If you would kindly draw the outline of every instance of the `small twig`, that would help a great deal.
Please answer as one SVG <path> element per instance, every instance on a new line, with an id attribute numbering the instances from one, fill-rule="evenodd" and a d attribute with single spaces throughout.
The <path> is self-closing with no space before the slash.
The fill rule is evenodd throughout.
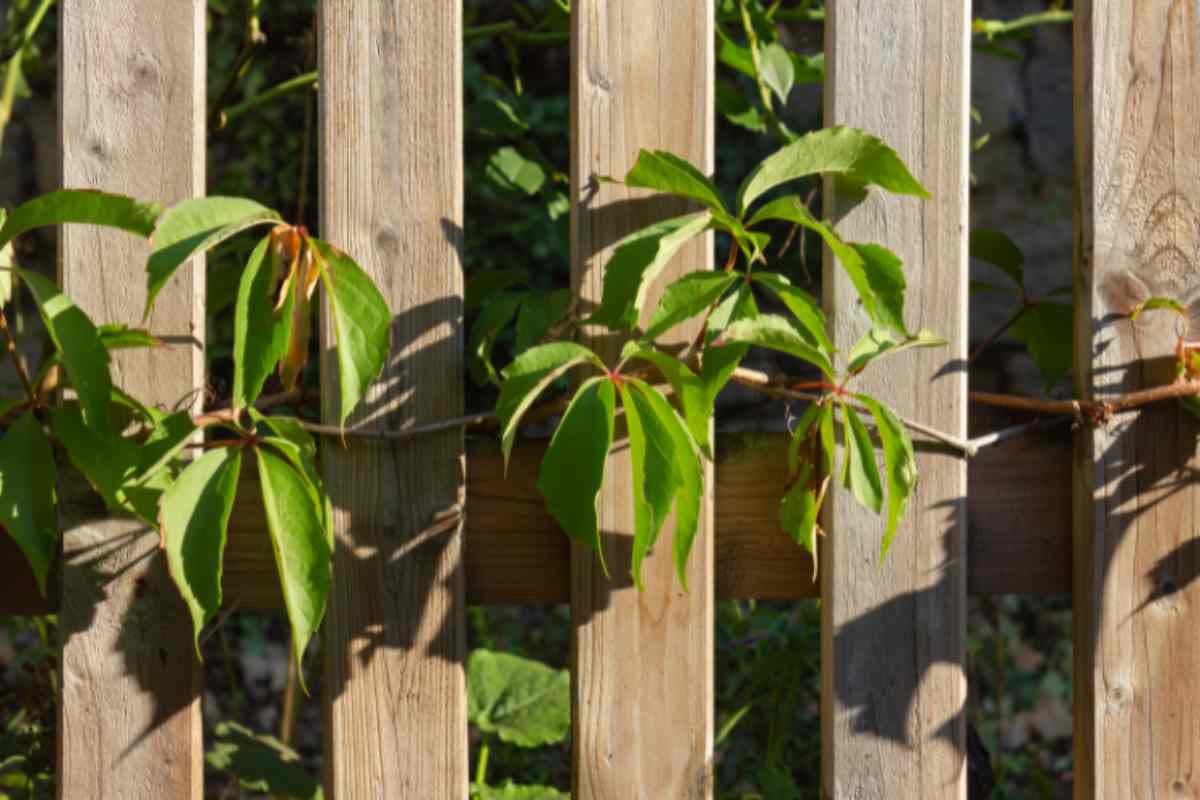
<path id="1" fill-rule="evenodd" d="M 974 363 L 982 353 L 990 347 L 998 339 L 1014 325 L 1015 325 L 1031 306 L 1031 304 L 1025 303 L 1001 325 L 985 338 L 968 357 L 968 365 Z"/>
<path id="2" fill-rule="evenodd" d="M 239 416 L 231 406 L 205 412 L 192 418 L 197 428 L 202 428 L 210 425 L 222 423 L 236 424 Z M 285 405 L 302 399 L 304 393 L 300 388 L 290 391 L 274 395 L 267 395 L 255 402 L 255 408 L 259 410 L 266 410 L 281 405 Z"/>
<path id="3" fill-rule="evenodd" d="M 31 382 L 22 360 L 2 307 L 0 307 L 0 331 L 4 338 L 6 348 L 14 365 L 17 375 L 28 398 L 31 403 L 37 403 L 37 395 Z"/>
<path id="4" fill-rule="evenodd" d="M 262 33 L 258 11 L 261 0 L 247 0 L 244 43 L 230 74 L 210 112 L 208 125 L 210 129 L 225 126 L 227 120 L 222 109 L 238 84 L 244 77 L 252 64 L 257 48 L 266 41 L 266 36 Z"/>
<path id="5" fill-rule="evenodd" d="M 225 127 L 229 122 L 261 105 L 268 103 L 277 98 L 297 90 L 315 88 L 318 81 L 318 73 L 315 69 L 280 83 L 242 102 L 220 110 L 218 117 L 219 127 Z"/>
<path id="6" fill-rule="evenodd" d="M 428 434 L 459 428 L 475 426 L 496 420 L 496 414 L 487 412 L 446 419 L 398 430 L 381 430 L 365 428 L 343 428 L 337 425 L 310 423 L 301 423 L 306 431 L 323 436 L 376 439 L 390 441 L 400 441 Z"/>

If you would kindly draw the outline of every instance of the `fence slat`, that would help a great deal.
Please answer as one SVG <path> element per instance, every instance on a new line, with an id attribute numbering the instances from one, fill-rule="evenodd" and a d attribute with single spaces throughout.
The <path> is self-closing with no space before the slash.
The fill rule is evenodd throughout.
<path id="1" fill-rule="evenodd" d="M 356 416 L 382 428 L 396 428 L 462 414 L 462 162 L 461 2 L 455 0 L 327 0 L 320 4 L 320 132 L 321 218 L 324 235 L 356 257 L 381 287 L 395 314 L 392 359 Z M 451 431 L 397 445 L 351 442 L 344 448 L 331 441 L 323 450 L 326 478 L 334 506 L 336 541 L 334 590 L 326 625 L 326 788 L 331 797 L 465 797 L 468 783 L 466 706 L 464 677 L 465 615 L 461 525 L 425 535 L 437 513 L 464 502 L 463 432 Z M 323 326 L 322 381 L 326 420 L 335 421 L 337 390 L 332 327 Z"/>
<path id="2" fill-rule="evenodd" d="M 1077 798 L 1176 798 L 1200 796 L 1200 710 L 1200 648 L 1195 633 L 1200 617 L 1200 559 L 1196 536 L 1200 515 L 1200 489 L 1195 485 L 1197 424 L 1175 404 L 1167 404 L 1081 432 L 1076 449 L 1075 660 L 1075 777 Z M 1168 0 L 1093 0 L 1076 3 L 1075 33 L 1077 209 L 1077 388 L 1081 396 L 1100 399 L 1173 379 L 1175 338 L 1186 329 L 1173 314 L 1150 313 L 1133 323 L 1124 315 L 1138 302 L 1156 294 L 1192 303 L 1190 339 L 1195 340 L 1200 254 L 1200 142 L 1195 133 L 1200 113 L 1199 21 L 1195 4 Z"/>
<path id="3" fill-rule="evenodd" d="M 878 566 L 883 519 L 861 509 L 845 490 L 834 493 L 827 511 L 822 583 L 823 642 L 822 659 L 823 796 L 841 798 L 966 798 L 964 703 L 965 555 L 967 468 L 962 458 L 926 449 L 918 455 L 920 478 L 905 520 L 883 565 Z M 966 432 L 966 356 L 969 3 L 961 2 L 891 0 L 863 3 L 840 1 L 827 5 L 825 122 L 865 128 L 893 145 L 932 194 L 930 201 L 892 197 L 874 191 L 855 209 L 850 196 L 839 196 L 833 180 L 826 183 L 826 210 L 849 240 L 884 243 L 904 260 L 907 282 L 906 315 L 909 326 L 930 328 L 951 341 L 948 348 L 904 354 L 854 380 L 858 388 L 893 403 L 900 413 L 960 436 Z M 827 252 L 825 268 L 826 307 L 838 345 L 845 353 L 869 326 L 857 305 L 853 286 Z"/>
<path id="4" fill-rule="evenodd" d="M 713 658 L 712 469 L 707 465 L 701 527 L 688 569 L 690 593 L 680 588 L 672 567 L 670 525 L 662 532 L 659 546 L 644 566 L 645 591 L 637 592 L 629 576 L 633 523 L 629 453 L 618 448 L 606 470 L 606 486 L 599 500 L 600 525 L 611 581 L 604 576 L 589 549 L 577 546 L 572 552 L 572 607 L 575 630 L 573 662 L 573 796 L 579 798 L 701 798 L 711 796 Z M 666 148 L 711 171 L 713 162 L 713 11 L 711 2 L 678 4 L 669 0 L 581 0 L 572 6 L 572 283 L 585 303 L 601 300 L 603 269 L 615 241 L 643 225 L 684 212 L 683 205 L 611 184 L 592 185 L 593 175 L 622 175 L 633 164 L 639 148 Z M 687 270 L 711 266 L 711 237 L 690 245 L 663 273 L 659 286 Z M 593 330 L 590 342 L 613 364 L 622 343 Z M 695 335 L 694 329 L 678 332 L 680 342 Z"/>
<path id="5" fill-rule="evenodd" d="M 203 793 L 200 681 L 189 616 L 167 574 L 156 532 L 124 520 L 107 520 L 96 501 L 77 497 L 65 486 L 62 497 L 64 538 L 63 599 L 59 622 L 64 642 L 58 728 L 58 797 L 63 798 L 200 798 Z M 200 0 L 68 0 L 60 5 L 60 124 L 64 186 L 99 188 L 168 203 L 204 193 L 205 3 Z M 124 351 L 113 359 L 114 381 L 148 403 L 199 407 L 204 379 L 204 264 L 201 258 L 182 268 L 159 298 L 149 327 L 171 344 L 170 350 Z M 60 238 L 60 279 L 67 292 L 98 322 L 137 322 L 144 306 L 146 244 L 123 234 L 68 226 Z"/>

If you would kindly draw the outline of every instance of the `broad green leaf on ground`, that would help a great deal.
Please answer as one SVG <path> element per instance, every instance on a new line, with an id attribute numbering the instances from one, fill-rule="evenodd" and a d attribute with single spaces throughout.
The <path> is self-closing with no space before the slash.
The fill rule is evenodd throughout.
<path id="1" fill-rule="evenodd" d="M 541 189 L 546 180 L 545 172 L 537 162 L 527 158 L 511 146 L 505 146 L 494 152 L 488 161 L 485 173 L 488 178 L 503 188 L 528 195 L 534 195 Z"/>
<path id="2" fill-rule="evenodd" d="M 1018 287 L 1024 289 L 1023 264 L 1023 254 L 1007 235 L 1001 232 L 992 230 L 973 230 L 969 237 L 969 256 L 997 267 L 1013 280 Z"/>
<path id="3" fill-rule="evenodd" d="M 796 318 L 801 333 L 806 334 L 812 344 L 827 354 L 835 352 L 835 348 L 827 333 L 826 320 L 819 303 L 810 293 L 794 285 L 782 274 L 764 271 L 758 271 L 753 274 L 753 281 L 765 287 L 784 303 Z"/>
<path id="4" fill-rule="evenodd" d="M 0 228 L 0 250 L 17 236 L 35 228 L 68 223 L 89 224 L 116 228 L 143 237 L 149 237 L 163 208 L 156 203 L 142 203 L 128 197 L 84 189 L 65 189 L 41 196 L 16 207 L 7 217 Z"/>
<path id="5" fill-rule="evenodd" d="M 552 745 L 564 740 L 570 728 L 570 676 L 567 670 L 556 670 L 537 661 L 506 653 L 477 649 L 471 653 L 467 665 L 468 720 L 483 732 L 499 736 L 502 741 L 528 748 Z"/>
<path id="6" fill-rule="evenodd" d="M 836 173 L 863 185 L 876 185 L 893 193 L 929 197 L 928 192 L 911 174 L 899 156 L 881 140 L 862 131 L 839 126 L 813 132 L 782 148 L 762 161 L 743 182 L 738 194 L 738 210 L 741 215 L 763 194 L 778 185 L 809 175 Z"/>
<path id="7" fill-rule="evenodd" d="M 818 234 L 833 253 L 851 280 L 869 317 L 877 324 L 903 334 L 908 333 L 903 318 L 904 292 L 906 285 L 899 258 L 881 246 L 846 243 L 828 223 L 816 219 L 797 195 L 790 195 L 768 202 L 753 216 L 748 225 L 753 226 L 767 219 L 781 220 L 802 226 Z"/>
<path id="8" fill-rule="evenodd" d="M 927 329 L 922 329 L 907 337 L 897 336 L 892 330 L 875 328 L 863 335 L 850 351 L 848 371 L 852 373 L 860 372 L 876 359 L 885 355 L 892 355 L 907 349 L 917 347 L 922 348 L 943 346 L 948 343 Z"/>
<path id="9" fill-rule="evenodd" d="M 249 199 L 213 196 L 184 200 L 167 209 L 162 215 L 151 237 L 153 248 L 146 267 L 149 272 L 147 301 L 145 313 L 147 317 L 158 294 L 176 270 L 191 257 L 208 250 L 240 232 L 258 225 L 279 223 L 281 219 L 277 212 Z"/>
<path id="10" fill-rule="evenodd" d="M 874 446 L 867 428 L 854 408 L 844 403 L 841 408 L 845 418 L 844 433 L 848 468 L 846 478 L 846 482 L 856 499 L 866 508 L 877 514 L 882 510 L 883 491 L 876 461 Z"/>
<path id="11" fill-rule="evenodd" d="M 875 421 L 882 446 L 887 479 L 888 507 L 887 522 L 881 548 L 881 559 L 886 556 L 917 480 L 917 469 L 913 445 L 907 430 L 890 408 L 870 396 L 858 394 L 854 397 L 869 409 Z"/>
<path id="12" fill-rule="evenodd" d="M 468 343 L 468 352 L 471 357 L 469 364 L 472 377 L 480 385 L 489 382 L 500 383 L 499 375 L 491 361 L 491 354 L 498 336 L 510 323 L 520 307 L 525 293 L 505 292 L 496 295 L 484 303 L 472 326 Z"/>
<path id="13" fill-rule="evenodd" d="M 621 353 L 622 359 L 640 359 L 651 363 L 669 383 L 682 409 L 687 428 L 695 443 L 703 453 L 711 459 L 712 455 L 709 439 L 709 431 L 712 418 L 715 395 L 711 395 L 705 384 L 685 363 L 674 357 L 639 342 L 628 342 Z"/>
<path id="14" fill-rule="evenodd" d="M 33 295 L 46 328 L 57 350 L 81 405 L 86 422 L 104 434 L 111 429 L 109 411 L 112 393 L 112 385 L 107 352 L 96 328 L 83 311 L 53 284 L 37 273 L 19 269 L 17 274 Z"/>
<path id="15" fill-rule="evenodd" d="M 1027 307 L 1010 330 L 1012 336 L 1025 344 L 1043 378 L 1045 390 L 1049 391 L 1057 385 L 1071 368 L 1073 361 L 1073 341 L 1074 321 L 1072 306 L 1055 303 L 1038 303 Z"/>
<path id="16" fill-rule="evenodd" d="M 704 270 L 689 273 L 667 286 L 644 334 L 646 339 L 654 339 L 676 325 L 702 312 L 725 293 L 740 277 L 737 273 Z"/>
<path id="17" fill-rule="evenodd" d="M 271 237 L 264 237 L 251 253 L 240 279 L 234 314 L 233 375 L 234 380 L 232 402 L 235 410 L 252 405 L 258 397 L 266 381 L 286 351 L 291 330 L 294 293 L 286 293 L 283 306 L 276 311 L 276 299 L 273 295 L 277 276 L 273 274 L 272 259 L 268 257 Z"/>
<path id="18" fill-rule="evenodd" d="M 761 76 L 764 82 L 774 93 L 782 103 L 786 103 L 789 94 L 795 83 L 795 65 L 788 50 L 776 41 L 760 47 Z"/>
<path id="19" fill-rule="evenodd" d="M 272 736 L 257 733 L 235 722 L 228 721 L 217 724 L 213 747 L 205 755 L 206 763 L 212 768 L 235 778 L 244 789 L 269 795 L 275 798 L 287 798 L 297 800 L 323 800 L 323 791 L 318 780 L 304 769 L 300 755 L 287 745 Z"/>
<path id="20" fill-rule="evenodd" d="M 15 541 L 28 561 L 37 581 L 39 589 L 44 597 L 50 566 L 57 549 L 57 524 L 55 490 L 57 475 L 53 450 L 40 422 L 29 412 L 19 418 L 0 439 L 0 524 Z"/>
<path id="21" fill-rule="evenodd" d="M 626 420 L 631 461 L 635 525 L 631 572 L 636 586 L 642 590 L 641 565 L 655 544 L 672 506 L 673 502 L 683 483 L 682 466 L 674 458 L 676 448 L 674 440 L 665 420 L 658 415 L 642 392 L 632 388 L 632 381 L 627 379 L 619 385 Z"/>
<path id="22" fill-rule="evenodd" d="M 703 473 L 696 443 L 669 402 L 655 388 L 636 378 L 626 379 L 647 403 L 650 411 L 670 436 L 673 449 L 668 453 L 678 474 L 679 484 L 674 504 L 675 514 L 675 527 L 672 546 L 673 558 L 680 584 L 687 590 L 686 566 L 699 526 L 703 488 Z M 637 557 L 635 540 L 635 575 L 640 573 L 640 565 L 636 564 Z M 643 412 L 643 428 L 650 432 Z M 647 435 L 647 445 L 653 444 L 653 436 Z M 651 460 L 647 459 L 647 467 L 651 467 Z"/>
<path id="23" fill-rule="evenodd" d="M 513 783 L 509 778 L 505 783 L 499 786 L 491 786 L 487 785 L 473 788 L 472 800 L 570 800 L 570 795 L 553 787 L 541 785 L 521 785 Z"/>
<path id="24" fill-rule="evenodd" d="M 332 325 L 336 335 L 338 372 L 340 390 L 339 423 L 343 424 L 365 394 L 368 387 L 382 372 L 391 344 L 391 312 L 382 294 L 362 268 L 347 255 L 326 242 L 316 239 L 309 239 L 325 263 L 321 270 L 321 278 L 326 290 Z"/>
<path id="25" fill-rule="evenodd" d="M 537 487 L 545 498 L 548 511 L 568 535 L 591 546 L 599 557 L 601 565 L 607 573 L 601 544 L 597 510 L 597 498 L 602 485 L 608 453 L 613 440 L 615 394 L 612 382 L 605 377 L 594 377 L 583 383 L 568 406 L 543 457 Z"/>
<path id="26" fill-rule="evenodd" d="M 202 660 L 199 639 L 203 626 L 216 616 L 221 606 L 221 576 L 227 529 L 236 493 L 242 458 L 240 448 L 219 448 L 209 451 L 186 467 L 162 497 L 159 522 L 170 573 L 191 614 L 197 655 Z"/>
<path id="27" fill-rule="evenodd" d="M 602 324 L 614 329 L 627 329 L 636 326 L 649 287 L 657 275 L 686 243 L 709 228 L 712 221 L 712 212 L 705 211 L 675 218 L 651 225 L 630 235 L 617 244 L 610 259 L 604 268 L 603 293 L 600 308 L 589 318 L 591 323 Z"/>
<path id="28" fill-rule="evenodd" d="M 718 215 L 727 215 L 717 189 L 711 180 L 690 163 L 670 152 L 658 150 L 653 151 L 641 149 L 635 164 L 629 171 L 625 179 L 627 186 L 651 189 L 663 193 L 676 195 L 691 199 L 707 207 Z"/>
<path id="29" fill-rule="evenodd" d="M 502 437 L 501 443 L 506 465 L 522 417 L 544 390 L 572 367 L 589 361 L 602 370 L 606 369 L 599 358 L 588 348 L 572 342 L 556 342 L 535 347 L 519 355 L 501 374 L 503 380 L 495 409 L 501 423 Z"/>
<path id="30" fill-rule="evenodd" d="M 765 347 L 786 353 L 809 363 L 821 370 L 829 378 L 835 378 L 835 371 L 826 354 L 809 342 L 786 318 L 776 315 L 763 314 L 753 319 L 742 320 L 730 325 L 723 334 L 723 339 L 728 342 L 738 342 Z"/>
<path id="31" fill-rule="evenodd" d="M 1188 308 L 1176 300 L 1169 297 L 1156 296 L 1147 299 L 1137 304 L 1129 313 L 1130 319 L 1134 322 L 1143 312 L 1154 310 L 1168 310 L 1180 315 L 1187 319 L 1190 314 Z"/>
<path id="32" fill-rule="evenodd" d="M 571 311 L 574 296 L 570 289 L 559 289 L 551 291 L 530 291 L 525 294 L 517 320 L 515 350 L 518 354 L 539 343 L 553 327 L 563 321 Z"/>
<path id="33" fill-rule="evenodd" d="M 294 642 L 296 662 L 302 688 L 307 692 L 302 670 L 303 654 L 312 636 L 318 628 L 324 614 L 330 587 L 332 548 L 325 527 L 325 510 L 315 501 L 307 478 L 286 460 L 268 448 L 255 448 L 265 511 Z"/>
<path id="34" fill-rule="evenodd" d="M 464 292 L 464 309 L 467 314 L 473 313 L 485 303 L 498 293 L 519 284 L 528 283 L 529 279 L 528 271 L 522 268 L 506 268 L 481 271 L 471 276 L 466 280 Z"/>

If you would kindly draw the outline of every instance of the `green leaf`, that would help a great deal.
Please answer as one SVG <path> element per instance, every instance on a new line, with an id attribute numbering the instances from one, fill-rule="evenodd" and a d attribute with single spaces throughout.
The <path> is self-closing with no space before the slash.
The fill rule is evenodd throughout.
<path id="1" fill-rule="evenodd" d="M 525 293 L 518 316 L 516 330 L 515 352 L 520 353 L 538 344 L 551 328 L 563 320 L 571 310 L 574 295 L 569 288 L 550 291 L 541 291 L 535 290 Z"/>
<path id="2" fill-rule="evenodd" d="M 1023 268 L 1024 258 L 1022 252 L 1008 236 L 998 231 L 990 230 L 975 230 L 970 233 L 969 242 L 969 256 L 997 267 L 1010 277 L 1018 287 L 1024 289 Z"/>
<path id="3" fill-rule="evenodd" d="M 1049 391 L 1058 384 L 1071 368 L 1073 363 L 1073 344 L 1074 314 L 1071 306 L 1055 303 L 1037 303 L 1026 308 L 1010 329 L 1012 336 L 1025 344 L 1043 378 L 1045 390 Z"/>
<path id="4" fill-rule="evenodd" d="M 764 133 L 767 129 L 766 119 L 761 110 L 748 99 L 739 89 L 728 82 L 718 80 L 716 84 L 716 110 L 730 122 L 755 133 Z"/>
<path id="5" fill-rule="evenodd" d="M 194 256 L 208 250 L 240 232 L 258 225 L 279 223 L 281 219 L 277 212 L 251 200 L 233 197 L 204 197 L 184 200 L 169 208 L 160 218 L 151 238 L 153 248 L 146 267 L 149 274 L 148 293 L 145 313 L 147 317 L 158 294 L 179 266 Z"/>
<path id="6" fill-rule="evenodd" d="M 1137 304 L 1129 314 L 1131 321 L 1136 321 L 1139 315 L 1145 311 L 1158 310 L 1168 310 L 1180 315 L 1186 319 L 1190 318 L 1190 312 L 1183 304 L 1169 297 L 1151 297 Z"/>
<path id="7" fill-rule="evenodd" d="M 597 513 L 597 502 L 614 433 L 614 411 L 615 397 L 613 383 L 605 377 L 593 377 L 582 384 L 564 413 L 543 458 L 538 481 L 538 488 L 545 498 L 548 511 L 568 535 L 591 546 L 598 555 L 605 570 Z"/>
<path id="8" fill-rule="evenodd" d="M 772 42 L 760 48 L 761 76 L 764 82 L 774 93 L 779 99 L 781 103 L 786 103 L 795 81 L 795 65 L 788 50 L 777 42 Z"/>
<path id="9" fill-rule="evenodd" d="M 466 281 L 464 293 L 464 309 L 467 314 L 473 313 L 494 296 L 515 285 L 529 282 L 528 271 L 522 268 L 507 268 L 482 271 L 473 275 Z"/>
<path id="10" fill-rule="evenodd" d="M 166 346 L 162 340 L 144 329 L 133 328 L 123 324 L 101 324 L 97 329 L 100 339 L 106 350 L 111 351 L 121 349 L 156 348 Z"/>
<path id="11" fill-rule="evenodd" d="M 894 332 L 884 329 L 874 329 L 864 334 L 849 353 L 850 363 L 847 370 L 853 374 L 861 371 L 876 359 L 886 354 L 892 355 L 907 349 L 916 347 L 923 348 L 945 346 L 947 341 L 935 335 L 927 329 L 922 329 L 908 337 L 898 337 Z"/>
<path id="12" fill-rule="evenodd" d="M 258 397 L 266 381 L 286 351 L 292 323 L 293 292 L 287 292 L 283 308 L 276 312 L 273 291 L 277 276 L 273 274 L 272 262 L 268 255 L 271 237 L 264 237 L 252 252 L 241 275 L 234 313 L 233 376 L 234 380 L 232 403 L 235 410 L 252 405 Z"/>
<path id="13" fill-rule="evenodd" d="M 643 588 L 641 580 L 641 565 L 655 544 L 683 481 L 680 466 L 674 459 L 675 444 L 664 420 L 657 415 L 643 392 L 633 390 L 633 379 L 625 379 L 619 386 L 626 420 L 631 461 L 635 525 L 631 573 L 638 590 Z"/>
<path id="14" fill-rule="evenodd" d="M 843 429 L 845 438 L 848 468 L 846 480 L 855 498 L 866 508 L 877 514 L 882 510 L 883 492 L 873 444 L 868 431 L 857 412 L 850 406 L 843 403 L 842 409 L 846 422 Z"/>
<path id="15" fill-rule="evenodd" d="M 703 493 L 703 474 L 695 440 L 688 432 L 672 405 L 655 389 L 637 378 L 627 378 L 636 391 L 641 393 L 658 423 L 669 433 L 673 449 L 668 454 L 678 475 L 679 485 L 674 504 L 675 524 L 672 551 L 678 579 L 686 592 L 688 586 L 686 572 L 687 562 L 698 531 Z M 640 573 L 635 540 L 635 576 Z M 649 432 L 650 428 L 643 413 L 643 427 Z M 648 446 L 654 441 L 653 436 L 647 435 Z M 652 459 L 647 459 L 647 468 L 652 467 Z"/>
<path id="16" fill-rule="evenodd" d="M 820 508 L 816 489 L 812 486 L 814 469 L 813 464 L 806 462 L 801 464 L 796 479 L 789 487 L 780 502 L 779 519 L 781 527 L 796 543 L 801 545 L 811 554 L 814 564 L 814 578 L 817 570 L 817 520 Z"/>
<path id="17" fill-rule="evenodd" d="M 739 274 L 705 270 L 688 273 L 666 287 L 644 335 L 647 339 L 654 339 L 681 322 L 702 312 L 725 293 L 739 278 Z"/>
<path id="18" fill-rule="evenodd" d="M 710 424 L 713 416 L 715 396 L 704 383 L 685 363 L 674 357 L 641 343 L 631 341 L 626 344 L 621 353 L 621 359 L 640 359 L 651 363 L 669 383 L 682 409 L 688 432 L 699 449 L 711 460 L 712 454 L 709 438 Z"/>
<path id="19" fill-rule="evenodd" d="M 712 212 L 705 211 L 675 218 L 651 225 L 630 235 L 617 244 L 611 258 L 605 268 L 601 306 L 588 321 L 594 324 L 602 324 L 614 329 L 628 329 L 636 325 L 650 285 L 658 274 L 686 243 L 709 228 L 712 221 Z"/>
<path id="20" fill-rule="evenodd" d="M 724 331 L 723 340 L 730 342 L 738 342 L 765 347 L 786 353 L 814 365 L 830 378 L 835 378 L 835 371 L 827 356 L 805 338 L 786 318 L 776 315 L 761 315 L 757 318 L 740 321 L 732 324 Z"/>
<path id="21" fill-rule="evenodd" d="M 819 303 L 810 293 L 794 285 L 782 274 L 763 271 L 753 273 L 753 281 L 766 288 L 782 301 L 795 317 L 800 326 L 798 330 L 811 341 L 809 342 L 828 355 L 836 350 L 827 333 L 826 320 Z"/>
<path id="22" fill-rule="evenodd" d="M 248 410 L 255 423 L 263 426 L 268 433 L 261 441 L 272 447 L 290 461 L 293 465 L 307 480 L 314 502 L 323 508 L 324 514 L 323 525 L 331 550 L 333 546 L 332 504 L 325 490 L 317 463 L 318 453 L 316 443 L 311 434 L 304 429 L 302 421 L 294 417 L 275 415 L 265 416 L 252 406 Z"/>
<path id="23" fill-rule="evenodd" d="M 717 338 L 730 324 L 740 320 L 758 318 L 759 312 L 749 281 L 743 279 L 736 291 L 727 296 L 714 310 L 709 319 L 705 335 L 706 341 L 710 342 Z M 742 278 L 741 273 L 733 273 Z"/>
<path id="24" fill-rule="evenodd" d="M 535 347 L 518 356 L 501 374 L 503 380 L 495 411 L 501 422 L 503 451 L 506 465 L 522 416 L 547 387 L 574 366 L 590 361 L 603 371 L 605 366 L 592 351 L 581 345 L 571 342 L 556 342 Z"/>
<path id="25" fill-rule="evenodd" d="M 212 748 L 205 756 L 206 763 L 212 768 L 235 778 L 244 789 L 267 794 L 276 798 L 294 798 L 298 800 L 323 800 L 323 791 L 318 780 L 303 768 L 299 754 L 291 748 L 274 737 L 256 733 L 236 722 L 227 721 L 218 723 L 215 732 L 216 738 Z"/>
<path id="26" fill-rule="evenodd" d="M 570 677 L 568 671 L 553 669 L 537 661 L 506 653 L 477 649 L 472 652 L 467 663 L 468 720 L 483 732 L 500 736 L 501 740 L 521 747 L 532 748 L 555 744 L 564 740 L 570 728 Z"/>
<path id="27" fill-rule="evenodd" d="M 303 655 L 308 643 L 318 627 L 324 614 L 330 587 L 332 547 L 325 528 L 325 509 L 315 502 L 309 483 L 303 474 L 269 448 L 256 448 L 263 501 L 295 647 L 295 655 L 301 686 L 307 695 L 302 669 Z"/>
<path id="28" fill-rule="evenodd" d="M 506 146 L 493 153 L 487 164 L 485 173 L 487 177 L 503 188 L 528 195 L 534 195 L 541 189 L 546 180 L 545 172 L 538 163 L 525 157 L 513 147 Z"/>
<path id="29" fill-rule="evenodd" d="M 209 451 L 188 466 L 162 496 L 160 523 L 170 573 L 191 613 L 197 657 L 202 660 L 199 637 L 205 624 L 215 617 L 221 606 L 221 576 L 227 529 L 236 495 L 241 463 L 241 450 L 237 448 L 220 448 Z"/>
<path id="30" fill-rule="evenodd" d="M 336 335 L 340 403 L 339 422 L 342 426 L 365 394 L 368 387 L 382 373 L 391 345 L 391 312 L 382 294 L 364 270 L 349 256 L 322 240 L 310 239 L 323 261 L 321 278 L 326 290 L 333 331 Z"/>
<path id="31" fill-rule="evenodd" d="M 876 324 L 906 335 L 907 329 L 903 320 L 903 304 L 906 285 L 899 258 L 882 246 L 846 243 L 828 223 L 816 220 L 798 196 L 790 195 L 775 200 L 763 206 L 752 218 L 748 224 L 753 226 L 767 219 L 777 219 L 803 226 L 818 234 L 836 257 L 849 277 L 862 301 L 864 310 Z"/>
<path id="32" fill-rule="evenodd" d="M 18 206 L 7 217 L 0 228 L 0 250 L 18 235 L 38 227 L 71 223 L 98 225 L 120 229 L 145 238 L 154 230 L 155 222 L 162 212 L 162 207 L 156 203 L 142 203 L 128 197 L 84 189 L 66 189 L 43 195 Z"/>
<path id="33" fill-rule="evenodd" d="M 497 337 L 510 323 L 520 307 L 525 293 L 505 292 L 494 296 L 482 306 L 480 312 L 472 326 L 468 346 L 468 352 L 471 356 L 470 366 L 473 379 L 480 385 L 487 382 L 500 383 L 499 376 L 491 362 L 491 354 Z"/>
<path id="34" fill-rule="evenodd" d="M 810 175 L 835 173 L 864 185 L 876 185 L 893 193 L 929 197 L 928 192 L 911 174 L 895 151 L 877 138 L 859 130 L 838 126 L 813 132 L 785 146 L 761 162 L 742 184 L 738 194 L 738 210 L 741 215 L 763 194 L 778 185 Z"/>
<path id="35" fill-rule="evenodd" d="M 29 412 L 17 419 L 0 440 L 0 524 L 13 538 L 29 562 L 41 593 L 45 596 L 49 570 L 57 549 L 57 524 L 55 490 L 57 475 L 53 450 L 40 422 Z"/>
<path id="36" fill-rule="evenodd" d="M 888 508 L 887 523 L 881 547 L 881 560 L 886 556 L 917 480 L 917 468 L 913 445 L 907 430 L 890 408 L 870 396 L 858 394 L 854 397 L 869 409 L 874 418 L 882 445 L 888 486 Z"/>
<path id="37" fill-rule="evenodd" d="M 73 387 L 78 396 L 85 421 L 102 434 L 111 429 L 109 415 L 112 385 L 107 352 L 93 323 L 74 303 L 53 284 L 37 273 L 19 269 L 17 274 L 33 295 L 48 333 L 59 353 Z"/>
<path id="38" fill-rule="evenodd" d="M 473 104 L 470 109 L 471 129 L 505 136 L 518 136 L 529 130 L 529 126 L 517 113 L 511 104 L 500 98 L 486 98 Z"/>
<path id="39" fill-rule="evenodd" d="M 795 425 L 789 442 L 788 459 L 789 475 L 795 476 L 801 467 L 800 454 L 800 449 L 806 441 L 818 434 L 813 426 L 819 426 L 824 414 L 829 411 L 830 407 L 829 403 L 812 403 L 806 407 L 805 411 Z"/>
<path id="40" fill-rule="evenodd" d="M 662 193 L 671 194 L 691 199 L 710 209 L 719 215 L 727 215 L 717 189 L 711 180 L 690 163 L 670 152 L 659 150 L 652 151 L 641 149 L 635 164 L 626 175 L 625 182 L 627 186 L 651 189 Z"/>

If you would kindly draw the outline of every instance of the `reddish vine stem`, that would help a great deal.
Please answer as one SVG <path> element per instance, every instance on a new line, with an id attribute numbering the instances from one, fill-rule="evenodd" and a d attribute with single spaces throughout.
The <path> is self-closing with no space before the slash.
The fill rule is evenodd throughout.
<path id="1" fill-rule="evenodd" d="M 1084 400 L 1048 400 L 983 392 L 970 392 L 968 396 L 970 401 L 989 405 L 1050 415 L 1067 415 L 1101 422 L 1116 414 L 1132 410 L 1147 405 L 1168 400 L 1200 395 L 1200 381 L 1179 380 L 1175 382 L 1128 393 L 1106 401 Z"/>
<path id="2" fill-rule="evenodd" d="M 0 308 L 0 332 L 4 335 L 5 345 L 26 395 L 31 403 L 36 403 L 37 395 L 22 361 L 15 341 L 2 308 Z"/>
<path id="3" fill-rule="evenodd" d="M 1016 324 L 1029 308 L 1030 304 L 1023 304 L 1020 308 L 983 340 L 969 356 L 967 361 L 968 365 L 974 363 L 982 353 L 986 350 L 1014 325 Z"/>

